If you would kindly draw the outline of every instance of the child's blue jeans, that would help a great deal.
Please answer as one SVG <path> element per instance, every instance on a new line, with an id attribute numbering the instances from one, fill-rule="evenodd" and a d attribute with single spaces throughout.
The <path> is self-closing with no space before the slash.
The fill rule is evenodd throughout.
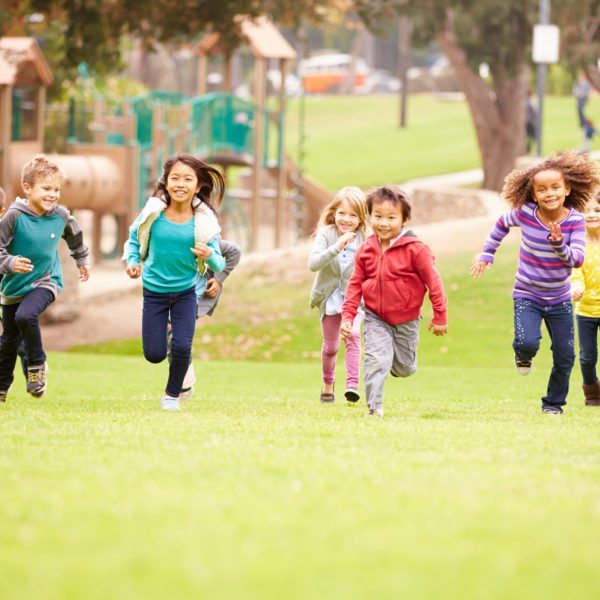
<path id="1" fill-rule="evenodd" d="M 532 360 L 536 355 L 539 349 L 541 337 L 541 323 L 544 322 L 550 336 L 553 359 L 553 365 L 548 384 L 546 396 L 542 397 L 542 406 L 561 407 L 566 404 L 566 398 L 568 393 L 570 374 L 575 360 L 573 308 L 571 302 L 566 302 L 551 306 L 544 306 L 529 300 L 521 299 L 514 299 L 514 336 L 513 347 L 517 357 L 524 360 Z"/>
<path id="2" fill-rule="evenodd" d="M 186 372 L 190 363 L 192 344 L 196 321 L 196 299 L 195 288 L 192 287 L 185 291 L 172 293 L 158 293 L 143 288 L 142 337 L 144 356 L 149 362 L 156 363 L 162 362 L 166 358 L 168 348 L 167 337 L 169 319 L 172 327 L 171 359 L 166 390 L 166 394 L 175 398 L 179 397 Z"/>
<path id="3" fill-rule="evenodd" d="M 43 348 L 39 320 L 40 315 L 54 300 L 54 295 L 50 290 L 43 288 L 35 288 L 24 296 L 19 304 L 2 305 L 3 332 L 0 338 L 0 390 L 8 390 L 14 379 L 14 372 L 19 344 L 23 341 L 26 362 L 30 365 L 40 365 L 46 361 L 46 355 Z"/>
<path id="4" fill-rule="evenodd" d="M 598 356 L 598 349 L 597 338 L 600 327 L 600 318 L 587 317 L 580 315 L 576 315 L 579 343 L 579 359 L 583 382 L 585 385 L 594 385 L 598 380 L 596 371 L 596 367 Z"/>

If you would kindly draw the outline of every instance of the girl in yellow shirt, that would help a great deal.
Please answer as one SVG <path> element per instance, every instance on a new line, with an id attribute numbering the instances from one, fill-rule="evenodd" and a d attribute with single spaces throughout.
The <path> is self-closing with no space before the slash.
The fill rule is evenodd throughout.
<path id="1" fill-rule="evenodd" d="M 597 376 L 596 367 L 598 356 L 598 347 L 597 338 L 600 325 L 600 193 L 591 199 L 587 206 L 585 214 L 586 238 L 586 256 L 585 261 L 581 268 L 573 270 L 571 279 L 573 299 L 576 303 L 575 308 L 580 351 L 579 358 L 583 381 L 583 390 L 585 398 L 585 404 L 589 406 L 600 406 L 600 383 Z"/>

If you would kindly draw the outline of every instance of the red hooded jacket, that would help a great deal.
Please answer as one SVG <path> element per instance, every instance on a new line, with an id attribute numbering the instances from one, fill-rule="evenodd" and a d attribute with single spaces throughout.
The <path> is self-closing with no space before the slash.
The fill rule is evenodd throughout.
<path id="1" fill-rule="evenodd" d="M 362 297 L 366 308 L 391 325 L 401 324 L 419 318 L 426 290 L 428 290 L 433 309 L 433 324 L 440 325 L 447 325 L 447 300 L 441 278 L 434 265 L 434 258 L 430 248 L 409 230 L 382 254 L 380 243 L 376 235 L 369 236 L 356 253 L 353 273 L 347 288 L 342 311 L 342 321 L 353 321 Z"/>

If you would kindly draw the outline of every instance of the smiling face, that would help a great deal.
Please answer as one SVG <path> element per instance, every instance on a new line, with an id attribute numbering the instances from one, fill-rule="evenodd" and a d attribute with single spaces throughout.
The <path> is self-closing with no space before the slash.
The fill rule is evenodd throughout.
<path id="1" fill-rule="evenodd" d="M 61 175 L 57 174 L 52 174 L 37 178 L 32 184 L 27 183 L 23 183 L 23 190 L 28 201 L 28 205 L 37 215 L 43 215 L 57 204 L 60 198 L 60 189 L 63 179 Z"/>
<path id="2" fill-rule="evenodd" d="M 375 233 L 382 242 L 387 242 L 399 235 L 405 223 L 401 204 L 395 204 L 388 200 L 384 200 L 386 201 L 373 203 L 371 215 L 371 225 Z"/>
<path id="3" fill-rule="evenodd" d="M 356 212 L 346 200 L 342 200 L 334 214 L 335 224 L 339 235 L 343 235 L 344 233 L 356 231 L 360 222 L 360 218 Z"/>
<path id="4" fill-rule="evenodd" d="M 181 162 L 176 162 L 171 169 L 167 177 L 166 184 L 166 188 L 172 202 L 176 205 L 181 205 L 190 204 L 194 196 L 200 189 L 198 179 L 194 170 L 189 166 Z"/>
<path id="5" fill-rule="evenodd" d="M 587 205 L 584 213 L 586 229 L 589 233 L 600 234 L 600 198 L 597 196 L 591 199 Z"/>
<path id="6" fill-rule="evenodd" d="M 561 172 L 556 170 L 544 170 L 536 174 L 533 179 L 533 196 L 535 201 L 543 212 L 548 214 L 560 212 L 563 207 L 566 197 L 570 193 L 570 189 L 566 184 L 563 176 Z"/>

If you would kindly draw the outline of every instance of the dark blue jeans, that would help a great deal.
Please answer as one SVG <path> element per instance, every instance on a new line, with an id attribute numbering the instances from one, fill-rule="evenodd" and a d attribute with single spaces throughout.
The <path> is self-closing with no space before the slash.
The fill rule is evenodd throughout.
<path id="1" fill-rule="evenodd" d="M 584 385 L 594 385 L 598 380 L 596 371 L 596 367 L 598 356 L 598 345 L 597 341 L 598 331 L 600 327 L 600 318 L 595 318 L 576 315 L 579 343 L 579 360 Z"/>
<path id="2" fill-rule="evenodd" d="M 3 332 L 0 338 L 0 390 L 8 390 L 14 379 L 14 371 L 19 345 L 23 342 L 25 358 L 28 365 L 42 365 L 46 360 L 46 355 L 43 348 L 39 320 L 40 315 L 54 300 L 54 295 L 50 290 L 42 288 L 36 288 L 24 296 L 20 304 L 2 305 Z"/>
<path id="3" fill-rule="evenodd" d="M 157 293 L 144 288 L 143 295 L 142 336 L 144 356 L 149 362 L 156 363 L 162 362 L 166 358 L 168 348 L 167 337 L 169 319 L 172 327 L 171 359 L 166 390 L 166 394 L 176 398 L 180 396 L 183 381 L 191 359 L 191 352 L 196 320 L 196 301 L 195 286 L 184 291 L 173 293 Z"/>
<path id="4" fill-rule="evenodd" d="M 550 406 L 559 408 L 566 404 L 566 398 L 568 393 L 570 374 L 575 360 L 573 308 L 571 302 L 566 302 L 551 306 L 544 306 L 529 300 L 517 299 L 514 302 L 514 337 L 513 346 L 516 356 L 524 360 L 532 360 L 536 355 L 539 349 L 541 337 L 541 323 L 544 322 L 550 336 L 553 359 L 553 365 L 548 384 L 546 396 L 542 397 L 542 406 Z"/>

